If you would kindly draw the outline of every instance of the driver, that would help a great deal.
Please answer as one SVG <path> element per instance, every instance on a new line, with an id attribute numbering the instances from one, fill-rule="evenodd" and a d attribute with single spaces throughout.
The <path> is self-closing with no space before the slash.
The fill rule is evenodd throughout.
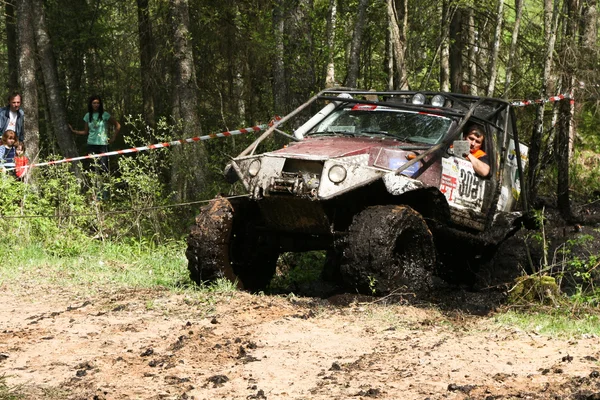
<path id="1" fill-rule="evenodd" d="M 468 141 L 470 145 L 470 152 L 463 154 L 463 157 L 467 158 L 471 163 L 476 174 L 484 178 L 488 176 L 490 172 L 489 157 L 482 149 L 485 137 L 483 129 L 478 126 L 472 126 L 464 135 L 464 140 Z"/>

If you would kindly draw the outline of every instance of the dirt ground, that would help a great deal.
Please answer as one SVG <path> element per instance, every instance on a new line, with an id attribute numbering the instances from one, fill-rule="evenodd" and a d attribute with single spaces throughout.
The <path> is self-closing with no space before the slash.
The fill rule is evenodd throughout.
<path id="1" fill-rule="evenodd" d="M 598 337 L 552 338 L 513 328 L 502 327 L 494 322 L 494 309 L 471 307 L 469 312 L 456 308 L 445 309 L 432 303 L 384 305 L 382 299 L 339 295 L 327 299 L 252 295 L 242 292 L 209 296 L 200 299 L 164 291 L 148 290 L 107 292 L 83 297 L 64 287 L 28 287 L 24 283 L 22 287 L 0 287 L 0 375 L 8 386 L 31 399 L 395 399 L 600 399 L 600 341 Z M 478 303 L 469 292 L 457 292 L 452 295 L 457 303 Z"/>

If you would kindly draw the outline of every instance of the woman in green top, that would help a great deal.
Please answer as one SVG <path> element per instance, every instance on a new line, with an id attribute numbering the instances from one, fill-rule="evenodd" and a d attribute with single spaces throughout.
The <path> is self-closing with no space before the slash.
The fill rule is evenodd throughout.
<path id="1" fill-rule="evenodd" d="M 88 113 L 84 116 L 85 126 L 83 131 L 74 130 L 69 124 L 71 131 L 75 134 L 88 136 L 87 145 L 89 154 L 96 154 L 108 152 L 108 145 L 114 141 L 120 130 L 121 126 L 110 114 L 104 111 L 102 100 L 100 96 L 94 95 L 90 97 L 88 104 Z M 102 169 L 107 172 L 108 170 L 108 156 L 100 157 L 101 161 Z M 113 134 L 109 137 L 109 126 L 113 127 Z"/>

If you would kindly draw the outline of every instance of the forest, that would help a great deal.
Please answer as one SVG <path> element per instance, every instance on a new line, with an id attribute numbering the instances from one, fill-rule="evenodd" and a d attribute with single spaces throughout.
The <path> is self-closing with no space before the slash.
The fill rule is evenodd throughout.
<path id="1" fill-rule="evenodd" d="M 4 28 L 0 53 L 4 68 L 0 69 L 4 84 L 2 98 L 16 90 L 22 94 L 28 158 L 38 163 L 86 154 L 84 137 L 73 135 L 68 125 L 81 130 L 89 96 L 101 95 L 105 108 L 123 127 L 110 150 L 116 150 L 264 124 L 291 111 L 325 87 L 338 86 L 380 90 L 402 89 L 447 91 L 507 99 L 515 104 L 521 140 L 530 147 L 527 177 L 532 205 L 540 195 L 554 198 L 565 219 L 578 221 L 571 202 L 591 201 L 598 192 L 598 101 L 598 21 L 596 0 L 493 1 L 447 0 L 426 3 L 410 0 L 253 0 L 235 1 L 189 0 L 89 0 L 74 2 L 63 0 L 6 0 L 1 21 Z M 33 169 L 28 186 L 3 179 L 2 215 L 52 215 L 56 217 L 29 223 L 31 235 L 59 231 L 62 224 L 74 224 L 74 231 L 104 237 L 133 237 L 157 240 L 185 235 L 185 228 L 201 203 L 219 193 L 238 194 L 226 184 L 221 173 L 227 160 L 245 148 L 255 137 L 249 134 L 110 158 L 111 179 L 98 183 L 85 164 L 67 163 Z M 111 200 L 98 205 L 93 201 L 101 185 L 110 186 Z"/>

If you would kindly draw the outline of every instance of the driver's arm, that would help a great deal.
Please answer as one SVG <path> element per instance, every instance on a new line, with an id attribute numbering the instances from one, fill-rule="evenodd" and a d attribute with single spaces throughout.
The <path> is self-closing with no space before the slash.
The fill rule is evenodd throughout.
<path id="1" fill-rule="evenodd" d="M 490 165 L 485 162 L 477 158 L 472 154 L 468 152 L 467 157 L 471 163 L 476 174 L 480 176 L 481 177 L 485 178 L 489 175 L 490 171 Z"/>

